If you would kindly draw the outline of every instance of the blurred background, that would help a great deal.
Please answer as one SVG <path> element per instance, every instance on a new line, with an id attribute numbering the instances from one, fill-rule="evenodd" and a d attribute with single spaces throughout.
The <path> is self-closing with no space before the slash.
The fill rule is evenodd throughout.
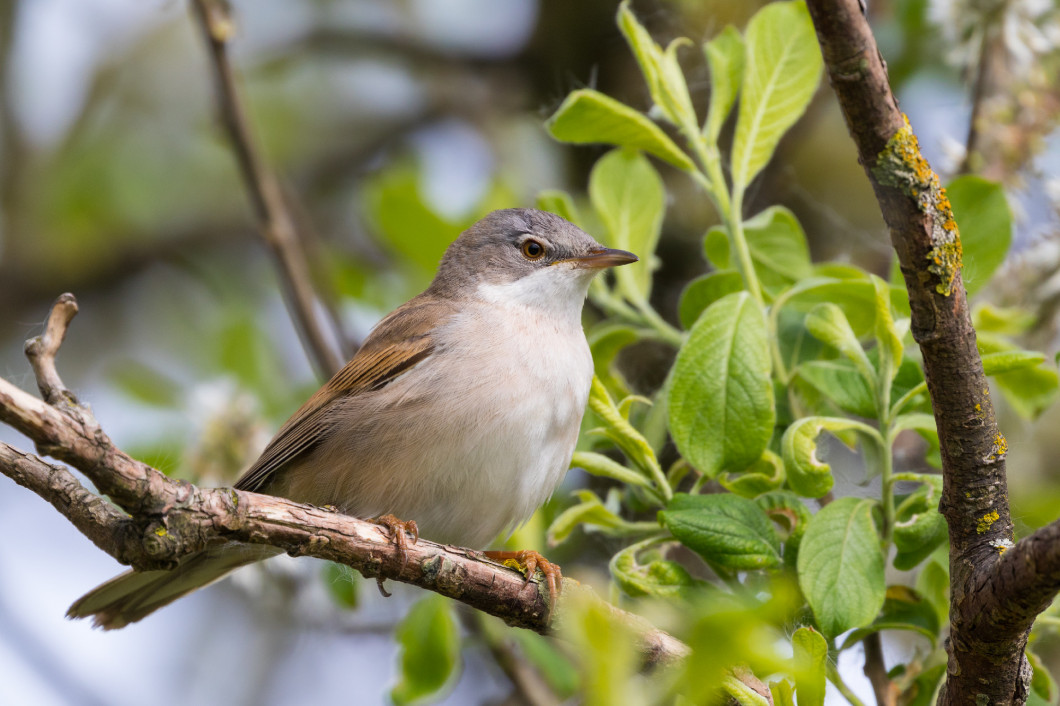
<path id="1" fill-rule="evenodd" d="M 60 371 L 120 447 L 169 474 L 207 484 L 229 484 L 283 421 L 319 383 L 284 304 L 276 268 L 260 236 L 229 143 L 218 123 L 207 47 L 186 3 L 173 0 L 0 0 L 0 375 L 31 391 L 35 385 L 20 348 L 40 328 L 56 295 L 73 291 L 82 306 L 58 361 Z M 445 247 L 463 228 L 493 208 L 532 205 L 540 189 L 563 188 L 582 198 L 589 168 L 605 148 L 563 146 L 550 139 L 542 124 L 572 89 L 591 86 L 638 108 L 648 108 L 647 92 L 614 21 L 616 0 L 246 0 L 233 3 L 232 59 L 252 130 L 288 194 L 315 280 L 342 328 L 333 342 L 347 353 L 379 317 L 425 287 Z M 36 496 L 0 478 L 0 702 L 15 704 L 284 704 L 335 699 L 347 703 L 383 703 L 397 676 L 393 627 L 420 592 L 397 585 L 386 601 L 370 582 L 314 560 L 280 559 L 185 599 L 140 624 L 107 635 L 62 618 L 71 601 L 121 569 Z M 1060 112 L 1060 20 L 1051 0 L 882 0 L 868 7 L 894 86 L 932 164 L 946 177 L 970 171 L 1004 183 L 1017 222 L 1013 252 L 1001 275 L 976 297 L 1036 314 L 1026 345 L 1055 355 L 1060 294 L 1060 140 L 1055 129 Z M 754 188 L 748 213 L 781 202 L 799 215 L 816 260 L 851 261 L 885 276 L 892 265 L 887 232 L 825 80 L 816 99 Z M 1060 503 L 1058 411 L 1019 415 L 1002 405 L 1015 516 L 1022 530 L 1054 520 Z M 699 241 L 717 217 L 686 176 L 663 166 L 669 198 L 654 296 L 656 308 L 673 322 L 682 286 L 706 270 Z M 730 23 L 741 27 L 762 3 L 730 0 L 635 0 L 634 10 L 659 42 L 683 35 L 702 42 Z M 464 625 L 463 669 L 444 704 L 539 703 L 514 686 L 473 620 Z M 573 574 L 607 593 L 605 539 L 578 535 L 548 553 Z M 645 343 L 623 353 L 622 364 L 635 387 L 650 393 L 669 369 L 666 350 Z M 699 109 L 710 86 L 702 55 L 689 48 L 681 54 Z M 563 506 L 584 477 L 572 473 L 544 516 Z M 523 547 L 542 543 L 541 520 L 518 536 Z M 0 438 L 28 450 L 31 443 L 5 427 Z"/>

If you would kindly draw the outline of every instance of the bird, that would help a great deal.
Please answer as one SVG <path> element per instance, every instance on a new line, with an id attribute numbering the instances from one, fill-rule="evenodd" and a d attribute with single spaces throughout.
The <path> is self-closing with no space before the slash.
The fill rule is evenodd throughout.
<path id="1" fill-rule="evenodd" d="M 465 230 L 449 245 L 428 288 L 383 318 L 373 329 L 353 358 L 290 417 L 233 487 L 334 509 L 385 525 L 400 550 L 420 536 L 440 543 L 480 549 L 524 523 L 553 493 L 570 465 L 593 376 L 593 363 L 580 318 L 592 277 L 608 268 L 637 262 L 634 253 L 606 247 L 575 225 L 552 213 L 526 208 L 495 210 Z M 281 550 L 263 545 L 228 544 L 192 553 L 171 570 L 126 571 L 75 601 L 66 615 L 71 618 L 93 617 L 96 627 L 119 629 L 247 564 L 278 554 Z M 550 605 L 555 605 L 559 569 L 535 552 L 486 551 L 487 557 L 518 560 L 530 576 L 540 568 L 549 582 Z"/>

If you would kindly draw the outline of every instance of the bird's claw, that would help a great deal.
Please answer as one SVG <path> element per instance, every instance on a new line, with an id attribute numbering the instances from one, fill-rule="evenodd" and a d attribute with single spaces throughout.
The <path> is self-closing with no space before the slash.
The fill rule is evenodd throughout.
<path id="1" fill-rule="evenodd" d="M 550 618 L 556 604 L 562 580 L 562 573 L 559 565 L 552 563 L 539 553 L 532 550 L 521 550 L 517 551 L 503 550 L 484 551 L 485 556 L 495 561 L 502 563 L 514 562 L 520 570 L 525 572 L 525 585 L 530 583 L 535 572 L 540 570 L 545 579 L 549 594 Z"/>
<path id="2" fill-rule="evenodd" d="M 382 526 L 387 529 L 401 559 L 402 571 L 408 564 L 408 549 L 409 543 L 406 533 L 412 535 L 412 545 L 419 540 L 419 530 L 415 521 L 404 521 L 389 513 L 371 520 L 374 523 Z M 386 597 L 390 597 L 390 593 L 383 586 L 384 578 L 378 577 L 377 582 L 380 592 Z"/>

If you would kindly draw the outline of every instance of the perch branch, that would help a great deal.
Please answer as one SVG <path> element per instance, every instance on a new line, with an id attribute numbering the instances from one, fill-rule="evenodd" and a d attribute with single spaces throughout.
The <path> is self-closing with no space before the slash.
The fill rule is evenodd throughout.
<path id="1" fill-rule="evenodd" d="M 938 702 L 943 706 L 972 703 L 1021 704 L 1027 699 L 1030 670 L 1023 653 L 1031 623 L 1060 585 L 1056 569 L 1056 528 L 1047 528 L 1013 546 L 1005 464 L 1006 443 L 997 426 L 962 284 L 960 239 L 944 189 L 925 159 L 888 83 L 886 69 L 857 0 L 807 0 L 832 85 L 887 224 L 909 294 L 913 335 L 920 347 L 941 445 L 945 489 L 939 507 L 949 526 L 951 581 L 950 632 L 947 678 Z M 1032 563 L 1052 557 L 1052 571 L 1036 572 Z"/>
<path id="2" fill-rule="evenodd" d="M 311 556 L 346 564 L 368 577 L 400 581 L 426 588 L 503 619 L 508 624 L 545 633 L 563 625 L 565 600 L 559 603 L 550 623 L 547 589 L 535 579 L 528 584 L 520 572 L 493 562 L 474 551 L 421 540 L 409 546 L 404 558 L 385 529 L 378 525 L 324 509 L 271 496 L 230 489 L 209 489 L 174 480 L 129 456 L 113 445 L 86 407 L 74 404 L 55 370 L 54 359 L 76 306 L 72 295 L 63 295 L 57 302 L 40 345 L 32 346 L 38 359 L 33 366 L 48 377 L 37 380 L 46 396 L 57 397 L 64 405 L 59 408 L 30 395 L 0 377 L 0 419 L 33 440 L 39 450 L 79 469 L 125 513 L 83 487 L 70 472 L 6 445 L 0 445 L 0 471 L 47 500 L 102 549 L 119 561 L 143 569 L 173 568 L 183 556 L 220 542 L 268 544 L 295 556 Z M 646 664 L 674 662 L 688 654 L 688 646 L 638 617 L 608 605 L 613 617 L 635 628 Z M 564 579 L 562 592 L 566 599 L 575 593 L 594 594 L 571 579 Z"/>
<path id="3" fill-rule="evenodd" d="M 216 0 L 192 0 L 192 6 L 208 48 L 215 81 L 219 113 L 232 146 L 263 237 L 276 258 L 287 295 L 288 304 L 300 328 L 307 351 L 320 372 L 328 378 L 341 368 L 342 362 L 328 340 L 317 297 L 314 292 L 310 270 L 301 246 L 296 226 L 277 178 L 267 165 L 251 135 L 245 109 L 239 97 L 227 51 L 227 44 L 235 29 L 226 5 Z"/>

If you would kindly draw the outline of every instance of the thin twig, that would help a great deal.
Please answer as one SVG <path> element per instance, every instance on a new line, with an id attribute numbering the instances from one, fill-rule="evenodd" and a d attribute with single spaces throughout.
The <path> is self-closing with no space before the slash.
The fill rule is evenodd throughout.
<path id="1" fill-rule="evenodd" d="M 334 350 L 325 332 L 329 327 L 323 323 L 308 266 L 295 225 L 277 178 L 261 156 L 260 151 L 251 136 L 245 109 L 239 97 L 227 51 L 227 44 L 234 31 L 234 25 L 226 5 L 218 0 L 192 0 L 192 6 L 208 47 L 216 86 L 219 113 L 233 147 L 262 235 L 276 258 L 287 295 L 288 304 L 300 328 L 308 354 L 323 375 L 328 378 L 341 368 L 342 362 Z"/>
<path id="2" fill-rule="evenodd" d="M 880 633 L 876 632 L 866 637 L 863 641 L 865 654 L 864 673 L 872 685 L 876 700 L 878 706 L 895 706 L 898 694 L 897 689 L 888 676 L 885 664 Z"/>
<path id="3" fill-rule="evenodd" d="M 66 389 L 58 375 L 55 364 L 55 358 L 62 343 L 70 322 L 78 312 L 78 304 L 71 293 L 61 294 L 51 308 L 44 333 L 26 342 L 24 349 L 33 369 L 42 396 L 47 403 L 55 405 L 63 399 L 77 405 L 77 400 L 70 391 Z"/>
<path id="4" fill-rule="evenodd" d="M 958 170 L 958 174 L 964 174 L 972 172 L 979 144 L 979 124 L 981 120 L 982 106 L 990 83 L 989 79 L 992 43 L 990 26 L 986 26 L 983 30 L 976 67 L 971 102 L 971 110 L 968 130 L 965 143 L 965 153 Z"/>

